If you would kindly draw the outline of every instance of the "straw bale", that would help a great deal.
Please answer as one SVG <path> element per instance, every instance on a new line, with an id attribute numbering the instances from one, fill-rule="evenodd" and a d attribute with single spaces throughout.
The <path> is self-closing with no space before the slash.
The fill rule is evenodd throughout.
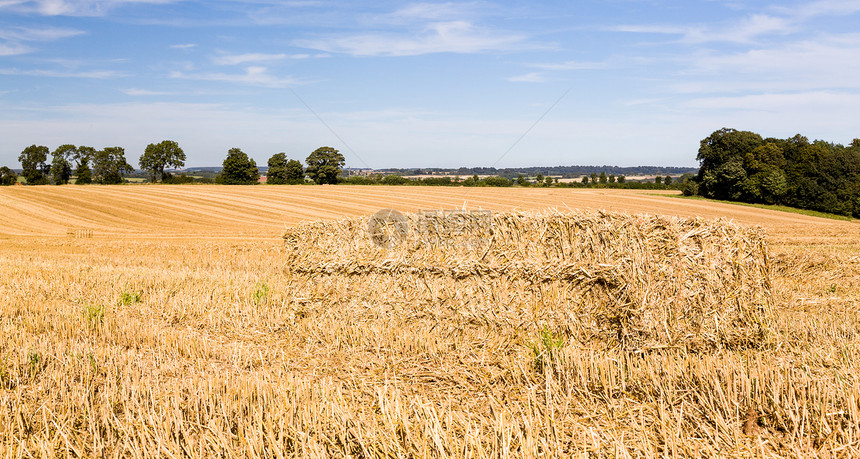
<path id="1" fill-rule="evenodd" d="M 771 284 L 766 237 L 761 229 L 741 226 L 728 221 L 599 212 L 581 213 L 464 213 L 448 215 L 437 213 L 400 214 L 307 223 L 288 229 L 284 237 L 290 269 L 297 274 L 343 285 L 340 297 L 328 301 L 401 301 L 442 304 L 462 311 L 481 311 L 485 318 L 519 314 L 529 326 L 551 326 L 582 342 L 597 340 L 635 350 L 675 347 L 691 349 L 737 348 L 764 345 L 771 321 Z"/>

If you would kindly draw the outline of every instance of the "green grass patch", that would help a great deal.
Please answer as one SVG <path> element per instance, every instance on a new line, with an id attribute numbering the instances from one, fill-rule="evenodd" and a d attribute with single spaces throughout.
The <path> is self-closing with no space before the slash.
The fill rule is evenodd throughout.
<path id="1" fill-rule="evenodd" d="M 811 210 L 796 208 L 788 206 L 780 205 L 758 204 L 733 201 L 718 200 L 706 198 L 701 196 L 683 196 L 682 194 L 676 195 L 654 194 L 660 196 L 692 200 L 697 200 L 715 202 L 763 209 L 772 210 L 829 219 L 845 221 L 852 221 L 853 217 Z"/>

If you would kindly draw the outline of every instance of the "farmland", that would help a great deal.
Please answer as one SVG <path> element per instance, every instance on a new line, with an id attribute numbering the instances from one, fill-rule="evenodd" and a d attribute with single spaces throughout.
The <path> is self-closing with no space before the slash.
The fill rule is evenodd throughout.
<path id="1" fill-rule="evenodd" d="M 636 191 L 587 189 L 301 186 L 48 186 L 0 188 L 0 299 L 0 451 L 4 457 L 51 456 L 164 457 L 353 457 L 718 456 L 858 456 L 860 444 L 860 224 Z M 499 303 L 496 308 L 453 307 L 457 300 L 405 302 L 350 291 L 351 283 L 319 283 L 288 265 L 290 251 L 281 238 L 287 228 L 306 222 L 367 215 L 385 207 L 406 211 L 463 208 L 502 212 L 552 209 L 569 213 L 587 209 L 708 219 L 726 218 L 743 225 L 761 226 L 769 239 L 774 311 L 773 337 L 759 347 L 695 351 L 679 348 L 636 353 L 552 334 L 538 304 Z M 535 366 L 540 345 L 553 357 Z M 346 306 L 336 298 L 349 295 L 355 299 Z"/>

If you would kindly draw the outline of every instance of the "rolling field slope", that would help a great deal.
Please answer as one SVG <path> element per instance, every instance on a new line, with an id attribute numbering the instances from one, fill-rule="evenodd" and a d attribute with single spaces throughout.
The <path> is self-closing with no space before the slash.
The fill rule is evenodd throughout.
<path id="1" fill-rule="evenodd" d="M 761 225 L 778 237 L 789 236 L 803 240 L 805 232 L 819 238 L 832 235 L 835 239 L 857 231 L 858 223 L 833 221 L 801 215 L 705 201 L 670 199 L 652 191 L 578 189 L 405 187 L 365 186 L 266 186 L 162 186 L 10 187 L 0 188 L 0 215 L 4 216 L 0 236 L 65 235 L 68 228 L 89 228 L 98 236 L 278 237 L 285 226 L 307 220 L 336 218 L 370 214 L 385 207 L 405 211 L 463 208 L 499 211 L 555 208 L 561 210 L 590 209 L 709 218 L 729 218 L 746 225 Z"/>
<path id="2" fill-rule="evenodd" d="M 493 188 L 262 186 L 46 186 L 0 188 L 0 457 L 452 457 L 860 457 L 860 224 L 636 191 Z M 329 270 L 340 254 L 330 250 L 316 268 L 300 264 L 315 257 L 309 242 L 298 257 L 283 241 L 284 228 L 304 221 L 370 214 L 386 207 L 407 211 L 464 207 L 489 210 L 586 209 L 724 219 L 763 227 L 770 237 L 769 278 L 760 276 L 772 297 L 774 310 L 767 337 L 756 346 L 696 351 L 672 345 L 639 352 L 577 338 L 566 298 L 588 298 L 566 289 L 566 281 L 507 284 L 496 278 L 465 282 L 413 275 L 405 282 L 374 272 L 310 275 L 308 269 Z M 708 253 L 723 265 L 707 265 L 706 273 L 732 269 L 731 247 L 711 243 Z M 642 265 L 662 275 L 691 260 L 663 257 L 662 264 Z M 91 230 L 91 238 L 67 233 L 76 228 Z M 672 299 L 673 285 L 659 292 Z"/>

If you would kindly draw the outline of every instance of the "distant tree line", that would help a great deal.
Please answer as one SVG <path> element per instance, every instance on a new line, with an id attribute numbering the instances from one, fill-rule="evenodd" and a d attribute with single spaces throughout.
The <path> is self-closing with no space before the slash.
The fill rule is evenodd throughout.
<path id="1" fill-rule="evenodd" d="M 521 175 L 532 177 L 539 175 L 566 178 L 574 178 L 604 172 L 608 175 L 623 176 L 646 176 L 650 177 L 667 175 L 678 176 L 688 173 L 696 173 L 697 168 L 691 167 L 634 166 L 630 167 L 608 166 L 589 166 L 574 165 L 570 166 L 529 167 L 513 168 L 478 167 L 442 168 L 392 168 L 380 169 L 375 171 L 384 174 L 391 174 L 404 176 L 417 175 L 433 175 L 470 177 L 474 175 L 485 176 L 500 176 L 515 180 Z"/>
<path id="2" fill-rule="evenodd" d="M 52 154 L 46 146 L 31 145 L 23 150 L 18 158 L 22 168 L 22 174 L 27 184 L 36 185 L 53 183 L 58 185 L 67 184 L 74 174 L 76 184 L 87 184 L 91 183 L 112 184 L 123 182 L 123 175 L 134 170 L 132 166 L 125 160 L 125 150 L 121 147 L 106 147 L 101 150 L 86 146 L 78 146 L 67 144 L 59 146 Z M 52 155 L 52 161 L 48 163 L 48 154 Z M 8 172 L 3 171 L 4 178 Z"/>
<path id="3" fill-rule="evenodd" d="M 24 149 L 19 157 L 26 184 L 118 184 L 133 176 L 147 181 L 169 184 L 199 183 L 238 184 L 257 184 L 261 175 L 257 163 L 239 148 L 230 148 L 219 172 L 198 172 L 194 175 L 168 172 L 183 167 L 186 159 L 184 151 L 175 141 L 165 140 L 147 145 L 138 162 L 141 169 L 137 174 L 125 158 L 125 150 L 120 147 L 109 147 L 99 150 L 87 146 L 61 145 L 51 154 L 48 147 L 33 145 Z M 565 174 L 573 170 L 598 170 L 582 177 L 581 181 L 572 182 L 538 172 L 528 177 L 521 172 L 510 177 L 512 169 L 479 168 L 457 169 L 484 172 L 495 171 L 500 173 L 482 177 L 475 173 L 462 179 L 458 176 L 433 176 L 415 179 L 392 172 L 344 176 L 345 157 L 332 147 L 324 146 L 313 151 L 305 160 L 306 166 L 282 152 L 273 155 L 267 162 L 266 182 L 271 185 L 312 183 L 323 184 L 393 185 L 524 187 L 592 187 L 660 189 L 680 187 L 692 175 L 688 172 L 679 178 L 658 175 L 654 181 L 627 181 L 624 175 L 611 173 L 612 170 L 687 170 L 683 168 L 654 168 L 650 167 L 624 168 L 608 167 L 608 171 L 592 167 L 580 166 L 519 169 L 549 171 L 565 169 Z M 17 182 L 17 174 L 6 166 L 0 169 L 0 184 L 13 184 Z M 52 162 L 48 163 L 48 154 L 52 155 Z"/>
<path id="4" fill-rule="evenodd" d="M 339 183 L 358 185 L 394 185 L 488 187 L 548 187 L 571 188 L 612 188 L 635 189 L 673 189 L 680 190 L 686 182 L 695 177 L 693 173 L 687 173 L 679 177 L 665 176 L 656 176 L 653 181 L 647 180 L 629 181 L 622 175 L 617 176 L 601 170 L 600 174 L 593 173 L 587 176 L 583 176 L 579 181 L 563 181 L 558 177 L 543 176 L 539 173 L 533 177 L 527 177 L 521 174 L 513 179 L 501 176 L 489 176 L 482 178 L 476 174 L 470 177 L 462 178 L 458 176 L 432 176 L 416 178 L 405 177 L 397 174 L 377 174 L 357 175 L 341 178 Z"/>
<path id="5" fill-rule="evenodd" d="M 704 196 L 710 198 L 754 203 L 777 204 L 849 216 L 860 217 L 860 139 L 856 139 L 848 146 L 817 140 L 812 142 L 799 134 L 787 139 L 765 138 L 754 132 L 722 128 L 701 141 L 697 157 L 700 163 L 698 175 L 684 187 L 684 194 Z"/>
<path id="6" fill-rule="evenodd" d="M 33 145 L 25 148 L 18 157 L 22 168 L 21 173 L 27 185 L 66 184 L 121 184 L 136 170 L 127 162 L 123 147 L 106 147 L 100 150 L 90 147 L 65 144 L 51 152 L 48 147 Z M 180 183 L 257 184 L 261 174 L 254 160 L 238 148 L 231 148 L 223 162 L 221 171 L 214 177 L 194 177 L 183 174 L 172 175 L 168 170 L 183 167 L 187 156 L 177 142 L 169 140 L 147 145 L 138 162 L 144 177 L 151 182 Z M 345 159 L 339 151 L 326 145 L 315 150 L 306 159 L 307 167 L 303 167 L 299 160 L 287 158 L 285 153 L 277 153 L 268 160 L 267 182 L 271 184 L 298 184 L 306 182 L 306 177 L 319 184 L 334 184 L 341 181 Z M 0 185 L 12 185 L 18 182 L 18 173 L 3 165 L 0 169 Z"/>

